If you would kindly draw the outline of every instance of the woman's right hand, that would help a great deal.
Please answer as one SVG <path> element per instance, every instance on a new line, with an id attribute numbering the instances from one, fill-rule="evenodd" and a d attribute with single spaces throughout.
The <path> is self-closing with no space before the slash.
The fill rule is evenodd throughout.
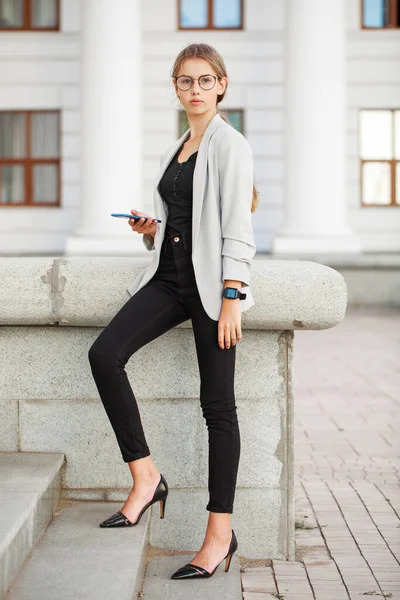
<path id="1" fill-rule="evenodd" d="M 141 234 L 149 234 L 154 237 L 157 229 L 157 221 L 149 216 L 148 214 L 139 211 L 135 209 L 131 209 L 131 213 L 138 216 L 145 217 L 149 217 L 146 221 L 142 218 L 138 220 L 136 219 L 128 219 L 128 224 L 131 226 L 132 230 Z"/>

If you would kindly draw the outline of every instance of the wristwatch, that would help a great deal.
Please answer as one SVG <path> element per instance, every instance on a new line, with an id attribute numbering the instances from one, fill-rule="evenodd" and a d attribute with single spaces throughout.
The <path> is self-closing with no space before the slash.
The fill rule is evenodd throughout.
<path id="1" fill-rule="evenodd" d="M 241 291 L 236 288 L 232 287 L 225 287 L 223 293 L 223 297 L 231 299 L 235 299 L 239 298 L 240 300 L 244 300 L 246 297 L 246 293 L 242 293 Z"/>

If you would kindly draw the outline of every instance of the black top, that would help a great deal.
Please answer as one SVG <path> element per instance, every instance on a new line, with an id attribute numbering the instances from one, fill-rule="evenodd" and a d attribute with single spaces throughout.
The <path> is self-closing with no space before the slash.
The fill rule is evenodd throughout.
<path id="1" fill-rule="evenodd" d="M 174 235 L 183 231 L 192 231 L 193 184 L 193 175 L 198 151 L 194 152 L 184 163 L 178 163 L 178 158 L 182 145 L 173 157 L 164 174 L 158 186 L 158 191 L 168 207 L 168 212 L 165 235 Z"/>

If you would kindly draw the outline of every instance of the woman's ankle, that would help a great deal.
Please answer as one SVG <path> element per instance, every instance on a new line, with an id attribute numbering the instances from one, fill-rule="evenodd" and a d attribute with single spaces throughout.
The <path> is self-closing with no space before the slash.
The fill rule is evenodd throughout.
<path id="1" fill-rule="evenodd" d="M 224 544 L 231 540 L 232 534 L 232 528 L 229 514 L 225 513 L 210 513 L 205 538 L 208 541 L 206 542 Z"/>
<path id="2" fill-rule="evenodd" d="M 134 488 L 139 489 L 145 489 L 154 487 L 154 485 L 159 483 L 160 478 L 160 474 L 156 473 L 152 473 L 154 474 L 149 474 L 137 476 L 134 480 Z"/>
<path id="3" fill-rule="evenodd" d="M 149 456 L 142 459 L 129 463 L 129 466 L 134 483 L 138 485 L 151 485 L 155 482 L 160 480 L 160 474 L 158 470 L 151 457 Z"/>

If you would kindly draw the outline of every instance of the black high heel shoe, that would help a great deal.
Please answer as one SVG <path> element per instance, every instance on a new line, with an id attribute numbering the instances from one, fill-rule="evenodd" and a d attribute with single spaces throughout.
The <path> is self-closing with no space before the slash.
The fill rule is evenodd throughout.
<path id="1" fill-rule="evenodd" d="M 211 573 L 205 569 L 199 566 L 189 563 L 187 563 L 183 566 L 178 569 L 171 577 L 171 579 L 196 578 L 208 578 L 212 576 L 220 565 L 222 561 L 214 568 L 214 569 Z M 228 552 L 226 556 L 221 560 L 226 560 L 225 567 L 225 572 L 228 572 L 233 553 L 237 550 L 238 545 L 236 536 L 232 528 L 232 536 Z"/>
<path id="2" fill-rule="evenodd" d="M 138 524 L 144 512 L 155 502 L 160 501 L 160 518 L 164 518 L 165 512 L 165 505 L 168 492 L 168 486 L 166 480 L 161 473 L 160 481 L 151 500 L 142 508 L 135 522 L 131 522 L 121 511 L 118 511 L 100 524 L 99 527 L 117 527 L 134 526 Z"/>

